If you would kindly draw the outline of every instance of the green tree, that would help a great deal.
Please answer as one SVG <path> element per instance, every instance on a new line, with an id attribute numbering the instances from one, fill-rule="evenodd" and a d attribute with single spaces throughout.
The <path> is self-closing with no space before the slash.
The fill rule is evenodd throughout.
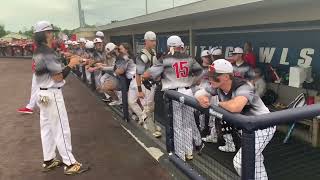
<path id="1" fill-rule="evenodd" d="M 0 37 L 2 37 L 8 34 L 6 30 L 5 31 L 5 26 L 0 24 Z"/>

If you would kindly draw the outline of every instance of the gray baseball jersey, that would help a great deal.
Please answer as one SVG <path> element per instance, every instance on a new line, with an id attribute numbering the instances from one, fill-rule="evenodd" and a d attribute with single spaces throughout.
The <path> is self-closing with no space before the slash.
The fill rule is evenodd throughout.
<path id="1" fill-rule="evenodd" d="M 36 52 L 34 53 L 33 58 L 35 62 L 35 69 L 36 81 L 39 87 L 44 88 L 58 87 L 62 87 L 63 86 L 65 82 L 64 81 L 60 82 L 57 82 L 53 81 L 52 76 L 55 74 L 61 73 L 63 69 L 62 64 L 60 58 L 54 50 L 44 45 L 38 47 Z"/>
<path id="2" fill-rule="evenodd" d="M 142 49 L 140 53 L 138 55 L 136 59 L 136 70 L 137 74 L 141 75 L 152 66 L 152 65 L 157 64 L 156 52 L 153 49 L 150 53 L 148 50 L 144 49 Z"/>
<path id="3" fill-rule="evenodd" d="M 149 72 L 150 72 L 153 79 L 156 79 L 162 75 L 162 90 L 174 89 L 179 88 L 187 87 L 191 87 L 199 77 L 200 76 L 202 72 L 202 68 L 196 60 L 186 54 L 178 52 L 177 52 L 173 55 L 169 54 L 160 59 L 159 59 L 158 63 L 152 66 L 148 71 Z"/>
<path id="4" fill-rule="evenodd" d="M 94 51 L 93 56 L 93 60 L 94 58 L 95 62 L 101 62 L 102 63 L 106 61 L 106 54 L 103 52 L 98 51 Z"/>
<path id="5" fill-rule="evenodd" d="M 254 77 L 254 73 L 253 69 L 250 66 L 250 65 L 245 62 L 244 63 L 239 66 L 238 67 L 235 63 L 233 66 L 234 72 L 234 76 L 237 77 L 249 80 L 252 80 Z"/>
<path id="6" fill-rule="evenodd" d="M 259 115 L 269 113 L 269 110 L 265 105 L 261 99 L 255 92 L 254 87 L 253 87 L 243 80 L 239 78 L 234 78 L 232 85 L 231 91 L 227 94 L 222 91 L 222 90 L 218 89 L 214 89 L 211 87 L 206 88 L 207 92 L 208 92 L 212 95 L 218 95 L 220 101 L 227 101 L 232 99 L 235 97 L 239 96 L 243 96 L 247 98 L 248 99 L 248 103 L 247 104 L 244 108 L 242 112 L 242 114 L 247 115 Z"/>

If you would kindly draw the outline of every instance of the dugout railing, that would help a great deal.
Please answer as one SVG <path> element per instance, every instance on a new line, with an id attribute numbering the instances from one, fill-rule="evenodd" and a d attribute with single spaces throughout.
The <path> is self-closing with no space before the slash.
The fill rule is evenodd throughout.
<path id="1" fill-rule="evenodd" d="M 166 110 L 168 117 L 166 125 L 166 145 L 170 160 L 192 179 L 207 179 L 198 173 L 187 163 L 181 160 L 175 153 L 174 147 L 176 142 L 174 140 L 173 113 L 178 113 L 173 111 L 173 102 L 177 102 L 193 108 L 194 109 L 206 115 L 213 116 L 226 122 L 238 129 L 241 133 L 241 140 L 242 156 L 241 160 L 242 164 L 241 173 L 241 180 L 251 180 L 255 179 L 255 161 L 256 156 L 255 149 L 256 142 L 255 141 L 255 131 L 283 124 L 288 124 L 308 118 L 314 117 L 320 115 L 320 104 L 313 105 L 300 108 L 283 110 L 283 111 L 274 112 L 257 116 L 243 116 L 245 115 L 231 113 L 217 106 L 212 106 L 207 109 L 202 108 L 193 97 L 186 96 L 176 91 L 169 90 L 165 92 L 164 97 L 165 98 Z M 257 179 L 266 179 L 264 178 L 256 178 Z"/>

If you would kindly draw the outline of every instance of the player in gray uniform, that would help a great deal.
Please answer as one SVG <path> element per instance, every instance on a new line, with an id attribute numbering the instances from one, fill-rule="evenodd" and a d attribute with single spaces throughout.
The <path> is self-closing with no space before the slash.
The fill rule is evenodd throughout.
<path id="1" fill-rule="evenodd" d="M 242 48 L 238 47 L 236 47 L 233 52 L 233 57 L 235 61 L 233 68 L 234 70 L 234 76 L 237 77 L 248 80 L 253 80 L 255 75 L 254 76 L 254 71 L 249 64 L 246 63 L 243 58 L 243 53 L 244 53 Z"/>
<path id="2" fill-rule="evenodd" d="M 101 80 L 102 86 L 101 90 L 111 96 L 115 101 L 114 101 L 108 104 L 111 105 L 120 105 L 122 102 L 118 98 L 117 91 L 121 91 L 122 88 L 128 88 L 129 86 L 130 81 L 131 81 L 135 74 L 135 65 L 133 59 L 130 45 L 126 43 L 122 43 L 119 47 L 119 49 L 112 43 L 113 44 L 109 43 L 106 46 L 106 50 L 111 52 L 109 52 L 116 58 L 115 64 L 113 68 L 112 74 L 107 72 L 103 77 Z M 128 80 L 127 85 L 127 87 L 122 87 L 120 82 L 119 77 L 125 75 L 127 80 Z M 109 67 L 102 67 L 102 70 L 110 71 Z"/>
<path id="3" fill-rule="evenodd" d="M 98 67 L 95 65 L 98 63 L 102 63 L 106 61 L 106 54 L 105 54 L 102 40 L 99 38 L 95 38 L 93 42 L 94 42 L 95 46 L 95 50 L 93 52 L 93 60 L 91 64 L 90 62 L 90 68 L 88 70 L 89 72 L 94 73 L 94 77 L 96 87 L 99 88 L 100 88 L 101 84 L 100 83 L 101 74 L 102 74 Z"/>
<path id="4" fill-rule="evenodd" d="M 136 61 L 136 74 L 135 79 L 131 82 L 129 90 L 128 102 L 131 108 L 138 117 L 140 122 L 139 124 L 143 125 L 145 129 L 149 130 L 153 135 L 153 136 L 157 138 L 161 137 L 161 131 L 160 127 L 155 125 L 154 118 L 154 97 L 156 85 L 152 82 L 148 80 L 144 80 L 142 77 L 143 73 L 150 68 L 153 64 L 157 63 L 156 53 L 154 49 L 156 46 L 156 35 L 153 31 L 149 31 L 145 33 L 144 38 L 145 42 L 145 46 L 137 56 Z M 143 111 L 140 106 L 136 103 L 139 99 L 143 107 Z"/>
<path id="5" fill-rule="evenodd" d="M 214 62 L 214 65 L 209 67 L 209 79 L 211 84 L 210 88 L 200 90 L 195 93 L 195 96 L 199 103 L 202 107 L 207 108 L 210 106 L 209 98 L 213 95 L 217 95 L 219 97 L 220 101 L 218 105 L 223 108 L 232 113 L 239 113 L 250 116 L 251 115 L 259 115 L 269 113 L 269 111 L 262 101 L 259 96 L 255 94 L 254 89 L 247 81 L 233 76 L 233 68 L 230 62 L 223 59 L 221 59 Z M 264 129 L 255 131 L 255 179 L 260 180 L 266 180 L 268 179 L 264 164 L 264 158 L 262 152 L 266 146 L 272 138 L 276 130 L 276 126 Z M 234 167 L 240 176 L 241 170 L 241 147 L 233 159 Z M 229 129 L 233 127 L 225 127 L 225 132 L 231 130 Z"/>
<path id="6" fill-rule="evenodd" d="M 38 93 L 38 105 L 40 109 L 40 118 L 41 138 L 44 158 L 43 169 L 46 172 L 62 165 L 61 161 L 56 158 L 56 149 L 57 149 L 65 165 L 64 172 L 67 175 L 77 174 L 86 171 L 87 169 L 77 162 L 72 153 L 71 135 L 67 113 L 65 106 L 61 88 L 65 85 L 65 79 L 70 72 L 79 62 L 79 57 L 71 57 L 68 65 L 63 68 L 60 59 L 52 47 L 52 43 L 54 35 L 53 32 L 53 26 L 48 21 L 40 21 L 35 26 L 35 41 L 37 45 L 37 49 L 34 54 L 36 82 L 40 90 Z"/>
<path id="7" fill-rule="evenodd" d="M 150 77 L 155 80 L 161 77 L 162 87 L 162 91 L 169 90 L 175 90 L 181 93 L 190 96 L 194 96 L 191 88 L 196 82 L 200 76 L 202 72 L 202 67 L 197 63 L 195 59 L 184 53 L 181 53 L 181 44 L 182 42 L 180 36 L 170 36 L 167 41 L 167 45 L 169 49 L 169 54 L 160 59 L 158 63 L 154 65 L 144 73 L 144 78 L 148 78 Z M 196 125 L 194 117 L 194 109 L 179 102 L 173 101 L 173 117 L 174 139 L 175 145 L 174 143 L 175 152 L 181 159 L 185 160 L 189 160 L 193 159 L 193 141 L 197 147 L 202 145 L 200 133 Z"/>
<path id="8" fill-rule="evenodd" d="M 94 42 L 92 41 L 87 41 L 85 46 L 86 50 L 85 55 L 84 53 L 84 58 L 88 60 L 83 63 L 83 64 L 85 68 L 84 67 L 85 74 L 84 72 L 87 81 L 90 85 L 91 83 L 91 72 L 89 72 L 90 65 L 93 63 L 94 63 L 93 56 L 95 50 L 94 47 Z"/>
<path id="9" fill-rule="evenodd" d="M 113 101 L 113 100 L 109 94 L 102 91 L 107 91 L 102 89 L 103 84 L 112 76 L 114 76 L 114 67 L 116 59 L 116 58 L 119 54 L 118 55 L 117 46 L 113 43 L 111 42 L 106 44 L 105 49 L 106 58 L 104 62 L 102 63 L 97 63 L 97 67 L 104 73 L 100 78 L 100 85 L 101 85 L 98 90 L 99 91 L 105 94 L 105 98 L 101 99 L 106 102 L 110 102 Z M 120 103 L 115 103 L 118 104 Z"/>

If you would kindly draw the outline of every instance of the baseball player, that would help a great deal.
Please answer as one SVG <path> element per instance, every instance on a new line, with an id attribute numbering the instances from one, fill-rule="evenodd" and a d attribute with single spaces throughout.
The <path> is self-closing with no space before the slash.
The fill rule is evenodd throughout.
<path id="1" fill-rule="evenodd" d="M 254 71 L 249 64 L 247 64 L 243 58 L 243 53 L 244 55 L 243 49 L 239 47 L 236 47 L 233 52 L 233 57 L 235 61 L 233 68 L 234 70 L 234 76 L 237 77 L 242 78 L 248 80 L 252 80 L 254 77 Z"/>
<path id="2" fill-rule="evenodd" d="M 144 126 L 144 128 L 150 131 L 154 137 L 158 138 L 162 136 L 160 126 L 156 126 L 154 119 L 154 98 L 155 90 L 156 86 L 154 82 L 148 80 L 144 80 L 142 77 L 143 73 L 150 68 L 153 64 L 157 63 L 156 53 L 154 49 L 156 46 L 156 35 L 153 31 L 149 31 L 145 33 L 144 38 L 145 42 L 145 46 L 137 56 L 136 61 L 136 75 L 134 80 L 132 80 L 130 85 L 128 102 L 134 113 L 138 116 L 139 120 L 139 124 Z M 136 103 L 139 98 L 143 106 L 143 112 L 140 106 Z"/>
<path id="3" fill-rule="evenodd" d="M 106 54 L 104 53 L 104 49 L 102 40 L 99 38 L 95 38 L 93 42 L 94 42 L 95 48 L 95 50 L 93 52 L 93 60 L 90 64 L 90 68 L 89 66 L 88 70 L 90 73 L 94 73 L 94 77 L 96 87 L 99 88 L 100 88 L 100 84 L 101 72 L 96 66 L 97 63 L 102 63 L 106 61 Z"/>
<path id="4" fill-rule="evenodd" d="M 170 36 L 167 41 L 167 45 L 169 49 L 169 54 L 160 59 L 157 64 L 154 65 L 149 69 L 145 72 L 143 78 L 151 78 L 155 80 L 161 77 L 162 87 L 162 91 L 169 90 L 175 90 L 181 93 L 190 96 L 194 96 L 191 88 L 196 82 L 200 76 L 202 72 L 202 67 L 191 57 L 186 54 L 181 53 L 181 46 L 182 42 L 180 36 Z M 175 152 L 181 159 L 186 160 L 193 160 L 193 141 L 197 147 L 202 145 L 200 133 L 196 125 L 193 113 L 194 113 L 194 109 L 179 102 L 173 101 L 173 117 L 174 139 L 175 145 L 174 143 Z"/>
<path id="5" fill-rule="evenodd" d="M 90 66 L 89 62 L 90 63 L 91 63 L 95 62 L 91 59 L 93 59 L 93 55 L 95 50 L 94 48 L 95 46 L 93 41 L 87 41 L 85 46 L 86 50 L 84 57 L 89 60 L 87 62 L 86 60 L 83 64 L 85 68 L 83 70 L 86 72 L 82 74 L 85 76 L 88 83 L 89 84 L 91 84 L 91 72 L 88 71 L 88 70 Z"/>
<path id="6" fill-rule="evenodd" d="M 240 113 L 246 115 L 257 115 L 269 113 L 269 111 L 260 98 L 260 97 L 255 94 L 252 86 L 246 81 L 242 79 L 234 77 L 233 72 L 233 67 L 230 62 L 224 59 L 220 59 L 213 62 L 213 65 L 209 67 L 209 80 L 211 84 L 210 88 L 200 90 L 195 93 L 195 96 L 197 100 L 202 107 L 207 108 L 210 106 L 209 98 L 213 95 L 217 95 L 219 98 L 219 106 L 223 108 L 232 113 Z M 271 127 L 269 128 L 255 131 L 255 173 L 255 179 L 264 180 L 268 179 L 264 164 L 264 158 L 262 152 L 266 146 L 272 138 L 276 130 L 276 127 Z M 233 159 L 234 167 L 240 176 L 241 170 L 241 147 Z M 225 127 L 225 132 L 230 131 L 229 127 Z"/>
<path id="7" fill-rule="evenodd" d="M 97 66 L 100 70 L 104 72 L 104 76 L 103 74 L 100 78 L 100 82 L 101 86 L 99 90 L 99 91 L 103 92 L 102 86 L 110 76 L 112 76 L 114 72 L 114 67 L 117 55 L 117 51 L 116 50 L 117 46 L 113 43 L 112 44 L 111 42 L 106 44 L 105 49 L 106 57 L 105 62 L 101 63 L 103 64 L 98 64 L 98 66 Z M 110 102 L 113 100 L 109 94 L 105 92 L 104 91 L 105 96 L 102 100 L 106 102 Z M 117 102 L 116 104 L 118 104 Z"/>
<path id="8" fill-rule="evenodd" d="M 100 87 L 100 89 L 105 95 L 108 100 L 109 101 L 113 101 L 108 104 L 111 106 L 121 105 L 122 104 L 121 95 L 122 94 L 118 93 L 121 89 L 119 81 L 117 77 L 117 72 L 116 74 L 117 69 L 120 69 L 122 75 L 124 73 L 121 71 L 125 71 L 126 64 L 127 63 L 123 61 L 123 58 L 119 58 L 120 54 L 117 46 L 113 43 L 108 43 L 105 47 L 105 51 L 107 54 L 107 59 L 109 59 L 109 61 L 114 61 L 113 66 L 110 66 L 106 64 L 98 64 L 98 68 L 106 73 L 100 78 L 101 89 Z"/>
<path id="9" fill-rule="evenodd" d="M 96 38 L 101 38 L 99 39 L 104 40 L 104 33 L 100 31 L 97 31 L 95 35 L 96 35 Z"/>
<path id="10" fill-rule="evenodd" d="M 64 173 L 67 175 L 79 174 L 89 169 L 80 163 L 78 163 L 72 153 L 71 136 L 67 113 L 65 106 L 61 88 L 65 85 L 65 79 L 70 72 L 79 62 L 79 57 L 71 57 L 68 65 L 63 68 L 58 56 L 50 46 L 54 36 L 53 32 L 54 30 L 52 24 L 46 21 L 40 21 L 35 26 L 34 37 L 38 47 L 34 54 L 36 82 L 39 88 L 38 97 L 38 105 L 40 109 L 40 118 L 41 138 L 44 158 L 43 171 L 50 171 L 62 165 L 62 163 L 65 164 Z M 62 162 L 61 161 L 56 158 L 56 147 L 61 157 L 62 157 Z"/>
<path id="11" fill-rule="evenodd" d="M 37 94 L 39 90 L 39 88 L 36 83 L 35 70 L 35 63 L 33 59 L 32 62 L 32 70 L 33 74 L 32 78 L 31 93 L 30 99 L 29 102 L 25 108 L 22 108 L 18 109 L 18 112 L 26 114 L 32 114 L 33 112 L 34 107 L 36 106 Z"/>

